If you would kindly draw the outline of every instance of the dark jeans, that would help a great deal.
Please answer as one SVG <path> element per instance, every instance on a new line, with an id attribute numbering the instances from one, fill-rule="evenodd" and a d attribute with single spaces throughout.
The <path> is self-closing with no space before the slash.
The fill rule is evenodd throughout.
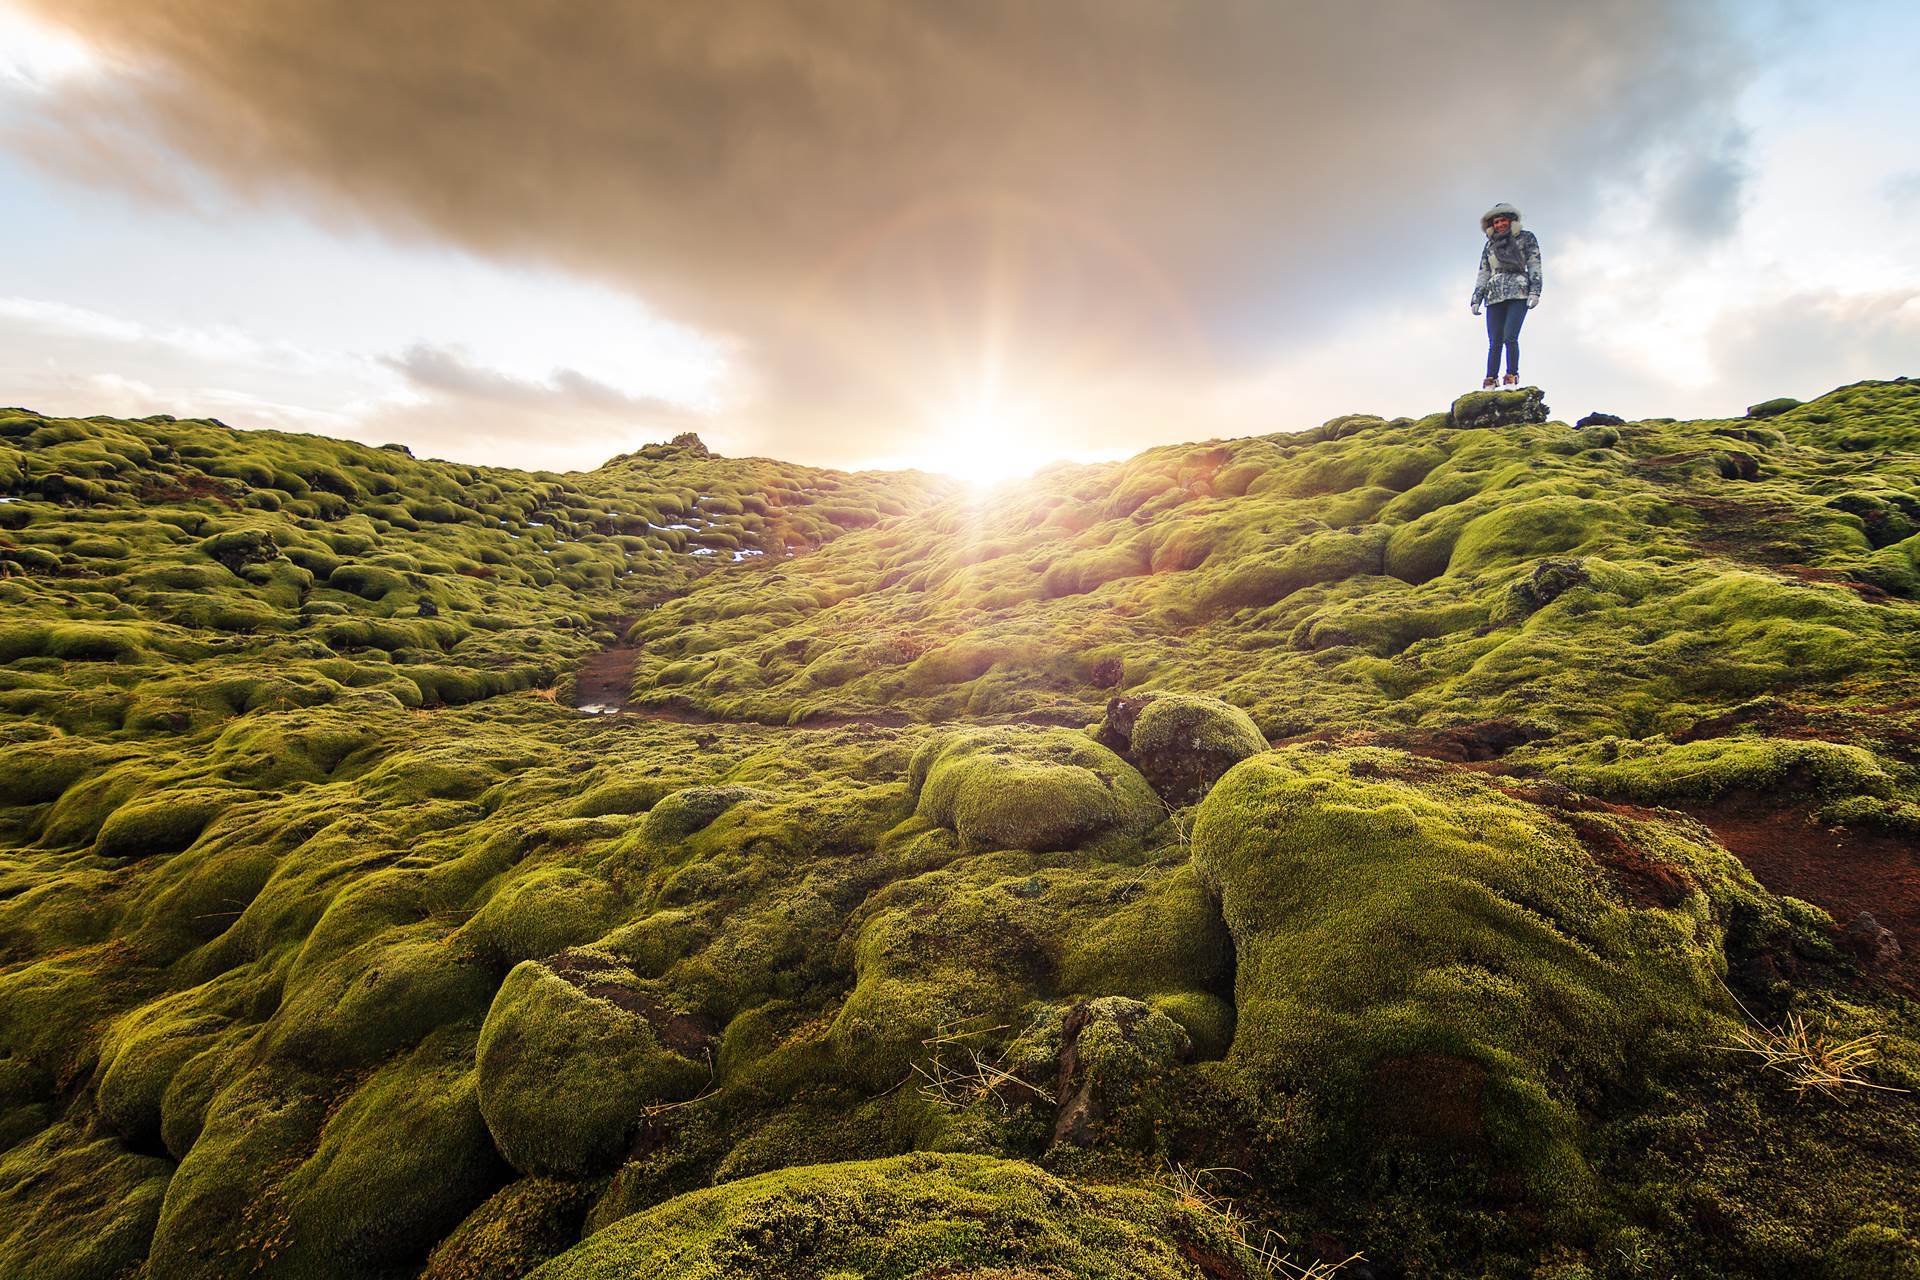
<path id="1" fill-rule="evenodd" d="M 1522 298 L 1490 304 L 1485 309 L 1489 346 L 1485 376 L 1492 378 L 1499 374 L 1501 349 L 1505 348 L 1507 373 L 1517 376 L 1519 369 L 1519 352 L 1518 337 L 1528 311 L 1526 299 Z"/>

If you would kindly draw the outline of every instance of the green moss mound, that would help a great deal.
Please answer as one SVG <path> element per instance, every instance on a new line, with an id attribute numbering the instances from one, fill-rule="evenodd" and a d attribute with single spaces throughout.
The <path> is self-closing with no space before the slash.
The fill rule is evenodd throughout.
<path id="1" fill-rule="evenodd" d="M 65 1126 L 54 1126 L 0 1154 L 0 1275 L 12 1280 L 80 1280 L 130 1274 L 141 1266 L 171 1173 L 166 1161 L 128 1151 L 106 1138 L 91 1139 Z"/>
<path id="2" fill-rule="evenodd" d="M 934 1275 L 1046 1275 L 1088 1280 L 1189 1280 L 1206 1274 L 1192 1259 L 1201 1256 L 1238 1269 L 1248 1266 L 1247 1252 L 1210 1220 L 1163 1191 L 1075 1186 L 1025 1163 L 966 1156 L 907 1155 L 889 1160 L 786 1169 L 688 1195 L 604 1229 L 584 1244 L 533 1273 L 540 1280 L 599 1280 L 603 1277 L 670 1274 L 692 1280 L 770 1280 L 801 1275 L 852 1276 L 897 1280 Z"/>
<path id="3" fill-rule="evenodd" d="M 575 1175 L 606 1168 L 614 1162 L 651 1105 L 690 1098 L 709 1077 L 708 1065 L 681 1055 L 663 1043 L 647 1013 L 658 1008 L 658 997 L 621 983 L 612 965 L 582 968 L 578 957 L 564 974 L 532 960 L 514 967 L 490 1008 L 477 1047 L 479 1109 L 503 1156 L 523 1173 Z"/>
<path id="4" fill-rule="evenodd" d="M 1581 1151 L 1581 1110 L 1659 1067 L 1659 1056 L 1702 1042 L 1720 1005 L 1721 929 L 1746 879 L 1731 860 L 1672 909 L 1639 908 L 1621 898 L 1569 825 L 1464 773 L 1381 752 L 1294 750 L 1248 760 L 1226 776 L 1200 808 L 1194 831 L 1195 861 L 1219 893 L 1238 958 L 1235 988 L 1239 1017 L 1229 1061 L 1276 1087 L 1302 1093 L 1325 1120 L 1329 1156 L 1358 1168 L 1380 1147 L 1402 1144 L 1450 1158 L 1486 1158 L 1519 1174 L 1537 1204 L 1576 1214 L 1596 1191 Z"/>
<path id="5" fill-rule="evenodd" d="M 231 797 L 224 790 L 163 794 L 124 805 L 112 813 L 101 826 L 95 841 L 95 852 L 102 857 L 128 859 L 180 851 L 194 842 L 209 823 L 231 803 Z"/>
<path id="6" fill-rule="evenodd" d="M 1047 850 L 1072 848 L 1107 833 L 1138 836 L 1158 821 L 1161 811 L 1152 791 L 1129 764 L 1084 736 L 1066 731 L 963 730 L 931 739 L 917 751 L 909 768 L 909 782 L 920 816 L 954 830 L 966 847 Z"/>

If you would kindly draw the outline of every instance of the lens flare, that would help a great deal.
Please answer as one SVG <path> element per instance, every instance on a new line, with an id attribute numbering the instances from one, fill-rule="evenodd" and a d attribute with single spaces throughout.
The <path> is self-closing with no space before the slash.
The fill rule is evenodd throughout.
<path id="1" fill-rule="evenodd" d="M 926 469 L 950 475 L 976 490 L 985 490 L 1027 476 L 1060 457 L 1057 450 L 1049 449 L 1047 435 L 1037 413 L 987 400 L 954 408 L 938 418 L 922 464 Z"/>

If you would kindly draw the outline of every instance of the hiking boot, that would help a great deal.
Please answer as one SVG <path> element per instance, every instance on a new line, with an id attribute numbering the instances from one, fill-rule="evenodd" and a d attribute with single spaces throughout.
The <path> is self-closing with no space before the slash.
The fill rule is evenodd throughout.
<path id="1" fill-rule="evenodd" d="M 1496 386 L 1496 378 L 1491 376 L 1483 378 L 1482 389 L 1494 389 Z"/>
<path id="2" fill-rule="evenodd" d="M 1513 373 L 1508 373 L 1502 378 L 1501 383 L 1502 387 L 1513 387 L 1518 385 L 1518 375 Z"/>

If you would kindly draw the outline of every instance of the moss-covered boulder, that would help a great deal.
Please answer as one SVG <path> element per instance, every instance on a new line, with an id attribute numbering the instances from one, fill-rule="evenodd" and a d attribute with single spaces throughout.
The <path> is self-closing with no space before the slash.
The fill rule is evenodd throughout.
<path id="1" fill-rule="evenodd" d="M 1253 1275 L 1250 1252 L 1225 1227 L 1224 1219 L 1161 1188 L 1082 1185 L 1063 1180 L 1024 1162 L 965 1155 L 912 1154 L 881 1160 L 796 1167 L 693 1192 L 611 1225 L 534 1273 L 530 1280 L 591 1280 L 670 1275 L 680 1280 L 784 1280 L 804 1276 L 902 1280 L 931 1277 L 1057 1277 L 1061 1280 L 1194 1280 L 1198 1275 Z M 1211 1273 L 1195 1261 L 1209 1259 Z"/>
<path id="2" fill-rule="evenodd" d="M 1246 711 L 1206 695 L 1145 692 L 1109 700 L 1096 739 L 1132 763 L 1168 805 L 1181 806 L 1195 802 L 1234 764 L 1267 749 L 1267 741 Z"/>
<path id="3" fill-rule="evenodd" d="M 1114 1136 L 1112 1121 L 1143 1092 L 1164 1082 L 1170 1073 L 1193 1053 L 1193 1041 L 1179 1021 L 1141 1001 L 1115 995 L 1047 1009 L 1024 1033 L 1010 1051 L 1010 1058 L 1052 1086 L 1057 1109 L 1051 1141 L 1083 1147 Z"/>
<path id="4" fill-rule="evenodd" d="M 528 960 L 515 967 L 499 990 L 482 1028 L 477 1048 L 479 1107 L 500 1151 L 513 1166 L 525 1173 L 573 1176 L 599 1171 L 616 1162 L 649 1105 L 691 1097 L 711 1077 L 708 1063 L 674 1050 L 662 1039 L 667 1007 L 660 994 L 647 992 L 617 965 L 588 953 L 571 953 L 552 964 Z"/>
<path id="5" fill-rule="evenodd" d="M 1233 961 L 1231 944 L 1216 901 L 1190 862 L 1183 862 L 1163 875 L 1123 886 L 1119 901 L 1105 914 L 1080 913 L 1059 946 L 1058 986 L 1067 992 L 1089 995 L 1127 995 L 1143 999 L 1181 992 L 1225 992 L 1230 989 Z"/>
<path id="6" fill-rule="evenodd" d="M 419 1280 L 519 1280 L 539 1265 L 570 1248 L 582 1235 L 582 1221 L 591 1198 L 590 1185 L 554 1178 L 527 1177 L 516 1180 L 489 1197 L 435 1247 Z"/>
<path id="7" fill-rule="evenodd" d="M 476 1098 L 472 1023 L 436 1031 L 412 1052 L 385 1065 L 328 1118 L 313 1154 L 285 1181 L 289 1234 L 284 1263 L 290 1274 L 339 1277 L 385 1274 L 419 1257 L 510 1175 L 492 1144 Z"/>
<path id="8" fill-rule="evenodd" d="M 1764 419 L 1778 416 L 1791 410 L 1801 407 L 1803 401 L 1790 397 L 1777 397 L 1748 406 L 1747 417 L 1755 419 Z"/>
<path id="9" fill-rule="evenodd" d="M 1475 429 L 1547 422 L 1548 412 L 1543 393 L 1537 386 L 1509 390 L 1490 390 L 1470 392 L 1459 397 L 1452 403 L 1450 412 L 1451 424 L 1458 429 Z"/>
<path id="10" fill-rule="evenodd" d="M 1151 787 L 1131 765 L 1084 735 L 1066 730 L 966 729 L 934 736 L 915 752 L 909 767 L 909 786 L 919 816 L 954 830 L 966 848 L 1047 851 L 1073 848 L 1106 834 L 1137 836 L 1155 825 L 1164 812 Z"/>
<path id="11" fill-rule="evenodd" d="M 1577 1216 L 1587 1205 L 1592 1183 L 1582 1152 L 1582 1114 L 1614 1090 L 1643 1078 L 1679 1047 L 1701 1043 L 1719 1003 L 1722 921 L 1750 882 L 1726 854 L 1653 833 L 1640 856 L 1654 862 L 1683 858 L 1716 874 L 1685 879 L 1688 890 L 1668 907 L 1635 904 L 1562 820 L 1461 770 L 1383 751 L 1293 749 L 1248 760 L 1223 778 L 1199 809 L 1193 839 L 1196 862 L 1218 891 L 1236 947 L 1238 1024 L 1228 1061 L 1269 1086 L 1311 1099 L 1329 1168 L 1363 1168 L 1381 1149 L 1403 1148 L 1445 1166 L 1463 1160 L 1501 1170 L 1539 1204 Z"/>
<path id="12" fill-rule="evenodd" d="M 216 1280 L 246 1271 L 285 1248 L 286 1203 L 281 1180 L 308 1156 L 326 1119 L 328 1101 L 323 1079 L 295 1071 L 262 1068 L 246 1072 L 221 1089 L 210 1102 L 204 1126 L 172 1176 L 150 1246 L 149 1266 L 153 1275 L 185 1280 Z"/>
<path id="13" fill-rule="evenodd" d="M 506 966 L 528 959 L 536 959 L 597 940 L 618 922 L 623 903 L 620 895 L 605 879 L 574 868 L 557 866 L 532 868 L 497 886 L 463 929 L 461 937 L 482 954 Z"/>

